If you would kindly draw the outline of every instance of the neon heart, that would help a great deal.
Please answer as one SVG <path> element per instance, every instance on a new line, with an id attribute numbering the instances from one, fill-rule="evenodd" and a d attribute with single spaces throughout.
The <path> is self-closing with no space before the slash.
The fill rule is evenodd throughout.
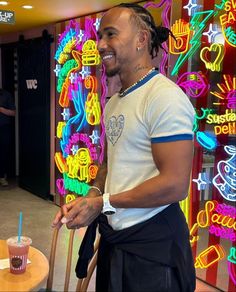
<path id="1" fill-rule="evenodd" d="M 212 71 L 217 71 L 217 72 L 221 71 L 222 62 L 224 57 L 224 46 L 221 44 L 214 43 L 209 47 L 205 47 L 201 50 L 200 55 L 201 60 L 205 63 L 206 68 L 211 70 Z M 214 62 L 211 62 L 208 58 L 208 54 L 212 52 L 216 52 L 217 54 L 216 58 L 215 58 Z"/>

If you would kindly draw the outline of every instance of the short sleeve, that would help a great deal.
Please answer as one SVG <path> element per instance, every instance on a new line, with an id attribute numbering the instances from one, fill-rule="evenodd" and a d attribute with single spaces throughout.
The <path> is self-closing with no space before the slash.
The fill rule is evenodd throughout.
<path id="1" fill-rule="evenodd" d="M 147 102 L 146 115 L 146 120 L 150 137 L 152 143 L 168 142 L 182 140 L 193 140 L 193 124 L 195 111 L 191 103 L 188 98 L 185 94 L 179 87 L 175 86 L 170 86 L 170 87 L 161 89 Z"/>

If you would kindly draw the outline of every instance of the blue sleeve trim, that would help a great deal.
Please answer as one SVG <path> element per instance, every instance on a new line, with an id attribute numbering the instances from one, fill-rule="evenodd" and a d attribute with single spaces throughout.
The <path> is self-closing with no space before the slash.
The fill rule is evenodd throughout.
<path id="1" fill-rule="evenodd" d="M 181 134 L 177 135 L 163 137 L 151 138 L 151 142 L 154 143 L 170 142 L 174 141 L 187 140 L 193 140 L 193 135 L 189 134 Z"/>

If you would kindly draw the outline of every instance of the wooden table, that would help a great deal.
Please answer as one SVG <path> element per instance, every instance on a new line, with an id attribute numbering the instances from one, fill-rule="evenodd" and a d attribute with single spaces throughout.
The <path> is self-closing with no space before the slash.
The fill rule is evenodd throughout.
<path id="1" fill-rule="evenodd" d="M 32 291 L 32 290 L 36 291 L 43 287 L 44 283 L 47 278 L 49 270 L 49 264 L 47 259 L 38 249 L 31 247 L 29 249 L 29 255 L 28 257 L 31 262 L 30 264 L 27 264 L 26 272 L 22 274 L 16 275 L 10 273 L 9 268 L 5 269 L 0 269 L 0 291 Z M 8 258 L 8 250 L 7 245 L 5 240 L 0 240 L 0 259 Z"/>

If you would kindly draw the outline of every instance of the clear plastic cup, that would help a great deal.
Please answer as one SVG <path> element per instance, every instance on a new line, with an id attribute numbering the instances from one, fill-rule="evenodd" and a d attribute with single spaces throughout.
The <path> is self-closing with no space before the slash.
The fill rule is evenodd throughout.
<path id="1" fill-rule="evenodd" d="M 25 272 L 26 268 L 28 255 L 29 247 L 32 242 L 32 241 L 29 237 L 21 236 L 20 241 L 19 243 L 18 240 L 18 236 L 15 236 L 8 239 L 7 240 L 8 249 L 9 253 L 10 271 L 11 273 L 16 274 L 21 274 Z"/>

